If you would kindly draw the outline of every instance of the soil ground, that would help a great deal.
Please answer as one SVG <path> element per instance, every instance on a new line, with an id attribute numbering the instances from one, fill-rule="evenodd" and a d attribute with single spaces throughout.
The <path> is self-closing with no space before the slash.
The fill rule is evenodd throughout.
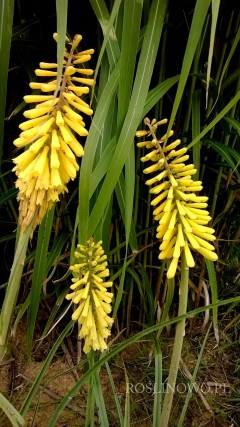
<path id="1" fill-rule="evenodd" d="M 236 397 L 236 389 L 239 384 L 235 370 L 236 361 L 230 348 L 217 347 L 214 335 L 208 341 L 197 377 L 196 383 L 199 388 L 194 391 L 189 405 L 184 427 L 234 427 L 240 425 L 240 406 L 239 401 Z M 162 391 L 154 389 L 154 362 L 152 349 L 150 340 L 131 346 L 109 363 L 118 398 L 124 411 L 126 392 L 129 392 L 130 402 L 131 426 L 151 427 L 152 423 L 151 419 L 154 400 L 154 393 Z M 84 372 L 83 363 L 76 365 L 77 350 L 69 338 L 59 350 L 53 360 L 40 389 L 26 417 L 27 427 L 47 427 L 51 417 L 62 397 L 69 391 Z M 0 366 L 0 390 L 12 403 L 19 410 L 33 382 L 43 366 L 45 357 L 52 345 L 52 340 L 50 336 L 33 353 L 30 362 L 26 356 L 27 352 L 26 343 L 26 330 L 24 321 L 20 322 L 16 339 L 12 341 L 11 350 Z M 202 335 L 195 333 L 188 332 L 185 341 L 181 367 L 178 378 L 171 422 L 171 427 L 176 427 L 187 394 L 188 378 L 193 372 L 202 341 Z M 57 427 L 72 427 L 85 425 L 85 415 L 87 391 L 86 383 L 77 395 L 63 412 Z M 106 369 L 103 366 L 100 376 L 104 398 L 111 427 L 117 427 L 119 423 L 115 404 L 111 387 Z M 164 378 L 167 374 L 166 364 L 168 366 L 173 339 L 164 336 L 163 349 Z M 0 427 L 11 427 L 11 424 L 2 412 L 0 412 Z M 96 413 L 96 426 L 98 426 L 98 418 Z M 129 379 L 126 387 L 126 374 Z"/>

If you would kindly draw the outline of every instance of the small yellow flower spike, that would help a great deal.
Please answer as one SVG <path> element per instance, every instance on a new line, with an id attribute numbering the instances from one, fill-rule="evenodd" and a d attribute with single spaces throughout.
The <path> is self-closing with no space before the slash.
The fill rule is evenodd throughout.
<path id="1" fill-rule="evenodd" d="M 70 267 L 73 272 L 73 276 L 71 288 L 73 292 L 66 295 L 66 300 L 72 300 L 76 307 L 72 317 L 74 321 L 78 320 L 79 328 L 79 337 L 84 339 L 85 343 L 83 349 L 86 354 L 93 350 L 99 350 L 102 352 L 108 348 L 105 339 L 111 334 L 110 329 L 114 321 L 109 315 L 112 309 L 111 305 L 113 294 L 107 290 L 112 286 L 112 282 L 108 281 L 104 283 L 104 279 L 109 276 L 109 271 L 107 267 L 106 255 L 104 255 L 104 251 L 101 245 L 102 241 L 95 243 L 91 237 L 87 242 L 86 246 L 78 245 L 75 256 L 80 262 Z"/>
<path id="2" fill-rule="evenodd" d="M 93 79 L 86 77 L 94 74 L 92 69 L 78 68 L 78 64 L 90 59 L 94 49 L 82 52 L 74 52 L 82 39 L 82 35 L 76 35 L 72 42 L 66 37 L 67 48 L 65 49 L 63 73 L 59 89 L 56 98 L 54 93 L 56 89 L 57 63 L 40 62 L 40 68 L 34 71 L 36 75 L 46 79 L 43 83 L 31 82 L 29 87 L 39 90 L 44 93 L 40 94 L 25 95 L 24 99 L 26 103 L 36 103 L 35 107 L 23 112 L 27 120 L 18 126 L 22 131 L 14 143 L 17 148 L 27 147 L 24 152 L 13 159 L 15 165 L 14 170 L 17 176 L 16 186 L 19 191 L 18 195 L 19 205 L 19 222 L 24 230 L 32 222 L 33 231 L 42 220 L 47 211 L 59 200 L 59 195 L 67 191 L 67 183 L 75 178 L 79 168 L 76 158 L 83 156 L 84 150 L 77 137 L 84 137 L 88 135 L 83 118 L 79 112 L 89 115 L 93 115 L 93 111 L 88 104 L 81 99 L 82 95 L 89 93 L 89 89 L 94 83 Z M 74 77 L 74 73 L 80 73 L 84 77 Z M 57 33 L 54 33 L 54 40 L 58 39 Z"/>
<path id="3" fill-rule="evenodd" d="M 154 176 L 146 181 L 146 185 L 156 185 L 149 190 L 155 196 L 151 203 L 154 207 L 153 214 L 155 220 L 159 221 L 156 237 L 161 240 L 159 259 L 167 259 L 171 261 L 167 273 L 169 279 L 174 277 L 176 273 L 180 256 L 183 251 L 186 258 L 187 267 L 194 267 L 195 263 L 191 250 L 194 249 L 208 259 L 214 261 L 218 259 L 213 245 L 209 241 L 215 241 L 214 230 L 207 225 L 211 218 L 206 210 L 208 197 L 199 196 L 194 193 L 201 191 L 203 187 L 201 181 L 193 181 L 192 176 L 197 172 L 193 164 L 185 165 L 185 161 L 189 159 L 186 148 L 176 149 L 182 142 L 178 139 L 168 145 L 163 146 L 167 139 L 167 135 L 163 135 L 158 141 L 155 133 L 158 126 L 167 123 L 167 118 L 157 123 L 155 119 L 151 122 L 147 118 L 144 120 L 149 130 L 137 131 L 136 137 L 151 136 L 152 140 L 137 143 L 137 147 L 144 147 L 151 150 L 148 154 L 141 158 L 142 162 L 152 161 L 151 165 L 144 169 L 145 174 L 154 173 Z M 169 136 L 174 135 L 171 129 Z"/>

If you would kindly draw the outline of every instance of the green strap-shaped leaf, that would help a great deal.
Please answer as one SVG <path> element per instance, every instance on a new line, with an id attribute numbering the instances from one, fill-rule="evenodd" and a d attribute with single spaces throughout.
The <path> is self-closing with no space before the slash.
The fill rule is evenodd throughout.
<path id="1" fill-rule="evenodd" d="M 2 393 L 0 393 L 0 407 L 7 416 L 11 422 L 13 427 L 24 427 L 27 425 L 26 424 L 23 418 L 20 414 L 10 402 L 4 397 Z"/>
<path id="2" fill-rule="evenodd" d="M 216 29 L 219 10 L 220 4 L 220 0 L 211 0 L 211 4 L 212 18 L 211 27 L 210 42 L 208 55 L 207 68 L 206 89 L 206 105 L 207 107 L 208 99 L 208 94 L 210 79 L 212 61 L 215 38 Z"/>
<path id="3" fill-rule="evenodd" d="M 14 9 L 14 0 L 0 0 L 0 89 L 0 151 L 0 169 L 1 167 L 1 162 L 3 151 L 4 126 L 5 110 L 6 96 L 8 76 L 8 72 L 10 49 L 11 45 L 12 25 Z"/>
<path id="4" fill-rule="evenodd" d="M 217 281 L 214 264 L 213 262 L 207 259 L 205 259 L 207 268 L 210 286 L 211 290 L 212 302 L 214 304 L 213 311 L 213 322 L 215 337 L 217 342 L 219 342 L 218 320 L 218 306 L 216 305 L 218 301 L 218 288 Z"/>
<path id="5" fill-rule="evenodd" d="M 185 50 L 179 82 L 176 94 L 168 127 L 168 131 L 171 129 L 175 119 L 177 111 L 181 102 L 186 83 L 189 76 L 192 64 L 197 47 L 202 31 L 203 27 L 210 4 L 210 0 L 197 0 L 194 10 L 194 12 L 190 30 L 187 45 Z"/>
<path id="6" fill-rule="evenodd" d="M 36 249 L 34 267 L 32 280 L 32 284 L 30 292 L 30 301 L 28 313 L 28 328 L 27 335 L 28 351 L 30 355 L 32 343 L 35 326 L 38 310 L 43 282 L 45 278 L 48 252 L 49 242 L 51 234 L 52 229 L 52 225 L 54 214 L 54 207 L 51 210 L 47 212 L 39 228 L 38 233 L 37 247 Z"/>
<path id="7" fill-rule="evenodd" d="M 57 45 L 57 61 L 58 65 L 57 82 L 57 87 L 56 92 L 60 84 L 62 73 L 64 55 L 65 45 L 65 39 L 67 31 L 67 24 L 68 4 L 68 0 L 56 0 L 57 27 L 58 38 Z"/>
<path id="8" fill-rule="evenodd" d="M 224 121 L 225 119 L 237 132 L 239 136 L 240 134 L 240 122 L 237 120 L 231 117 L 224 117 Z"/>
<path id="9" fill-rule="evenodd" d="M 128 111 L 121 131 L 113 158 L 100 192 L 98 199 L 92 211 L 89 221 L 89 235 L 93 235 L 96 228 L 104 211 L 125 163 L 129 153 L 130 148 L 133 143 L 134 135 L 141 118 L 147 95 L 155 61 L 162 31 L 167 1 L 160 1 L 154 0 L 152 4 L 149 15 L 148 23 L 146 29 L 137 70 L 131 99 L 130 100 Z"/>
<path id="10" fill-rule="evenodd" d="M 236 150 L 233 149 L 223 144 L 218 141 L 210 139 L 204 139 L 203 141 L 208 144 L 219 154 L 220 154 L 223 159 L 228 163 L 229 167 L 233 169 L 234 173 L 240 178 L 240 174 L 237 168 L 239 164 L 240 158 L 240 157 L 237 152 L 236 153 L 236 154 L 238 158 L 238 163 L 237 163 L 233 160 L 232 153 L 236 151 Z"/>

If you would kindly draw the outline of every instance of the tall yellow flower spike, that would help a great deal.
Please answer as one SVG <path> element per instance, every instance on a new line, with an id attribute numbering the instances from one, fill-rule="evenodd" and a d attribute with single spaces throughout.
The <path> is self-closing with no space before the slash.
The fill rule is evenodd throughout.
<path id="1" fill-rule="evenodd" d="M 75 178 L 79 167 L 75 157 L 83 157 L 84 151 L 75 134 L 81 137 L 89 135 L 81 114 L 92 115 L 93 111 L 88 104 L 81 99 L 82 95 L 89 93 L 89 86 L 93 86 L 94 80 L 88 77 L 92 75 L 94 70 L 85 68 L 77 68 L 83 63 L 90 60 L 93 49 L 74 53 L 83 36 L 77 34 L 71 43 L 66 36 L 67 48 L 64 55 L 63 72 L 57 97 L 55 97 L 57 70 L 58 64 L 41 62 L 39 69 L 35 70 L 36 76 L 47 78 L 44 83 L 31 82 L 30 87 L 42 92 L 42 94 L 24 96 L 25 103 L 36 103 L 35 107 L 28 110 L 23 113 L 28 120 L 19 125 L 21 132 L 19 137 L 13 141 L 17 148 L 28 147 L 25 151 L 13 159 L 15 165 L 14 170 L 17 176 L 16 186 L 19 191 L 18 195 L 19 205 L 19 222 L 24 230 L 33 220 L 33 229 L 41 222 L 45 214 L 59 199 L 59 195 L 67 190 L 66 184 Z M 57 42 L 57 32 L 53 36 Z M 74 76 L 79 74 L 79 78 Z"/>
<path id="2" fill-rule="evenodd" d="M 154 173 L 154 176 L 146 181 L 146 184 L 150 186 L 155 185 L 150 189 L 150 193 L 156 195 L 151 204 L 154 208 L 153 214 L 155 220 L 159 221 L 156 237 L 161 240 L 159 259 L 167 259 L 171 261 L 167 273 L 169 279 L 175 276 L 182 251 L 185 253 L 186 261 L 188 267 L 194 267 L 195 263 L 191 250 L 194 249 L 208 259 L 214 261 L 218 259 L 213 244 L 209 243 L 215 241 L 214 229 L 206 226 L 211 219 L 207 210 L 206 211 L 208 197 L 196 195 L 196 193 L 202 190 L 202 181 L 193 181 L 192 176 L 197 172 L 193 164 L 184 165 L 189 158 L 186 148 L 174 149 L 179 146 L 181 141 L 178 139 L 166 145 L 167 135 L 164 135 L 157 141 L 156 132 L 158 126 L 167 123 L 167 118 L 157 122 L 155 118 L 152 122 L 147 118 L 144 120 L 149 130 L 141 130 L 136 133 L 137 137 L 151 136 L 152 140 L 137 143 L 137 147 L 144 147 L 151 150 L 148 154 L 141 158 L 142 162 L 152 161 L 152 165 L 146 168 L 142 171 L 146 174 Z M 172 136 L 174 132 L 171 130 L 168 136 Z"/>
<path id="3" fill-rule="evenodd" d="M 114 321 L 109 315 L 112 309 L 111 305 L 113 294 L 108 291 L 108 288 L 112 286 L 112 282 L 108 281 L 104 283 L 104 279 L 109 276 L 109 271 L 107 267 L 107 258 L 101 245 L 102 241 L 95 243 L 91 237 L 85 246 L 79 244 L 75 253 L 75 257 L 81 262 L 70 267 L 73 272 L 72 285 L 69 287 L 74 291 L 65 296 L 67 300 L 71 300 L 76 304 L 76 308 L 72 316 L 72 320 L 78 320 L 79 328 L 79 337 L 84 339 L 85 343 L 83 349 L 86 354 L 93 350 L 99 350 L 102 352 L 108 348 L 105 339 L 111 334 L 110 329 Z"/>

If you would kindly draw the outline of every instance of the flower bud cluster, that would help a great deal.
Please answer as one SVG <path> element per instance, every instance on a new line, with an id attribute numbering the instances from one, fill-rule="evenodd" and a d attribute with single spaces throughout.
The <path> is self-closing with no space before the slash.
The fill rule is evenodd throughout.
<path id="1" fill-rule="evenodd" d="M 145 168 L 143 172 L 153 176 L 146 181 L 147 185 L 152 186 L 149 192 L 155 196 L 151 203 L 154 208 L 153 214 L 158 223 L 156 238 L 161 239 L 159 259 L 166 259 L 170 260 L 170 265 L 167 272 L 167 278 L 173 278 L 176 273 L 180 256 L 183 251 L 186 258 L 187 267 L 194 267 L 195 263 L 192 253 L 192 248 L 209 260 L 216 261 L 218 258 L 215 252 L 215 248 L 212 243 L 215 239 L 214 230 L 206 225 L 211 219 L 207 210 L 206 211 L 208 197 L 195 194 L 202 190 L 202 182 L 193 180 L 192 178 L 196 172 L 194 164 L 184 164 L 189 158 L 186 148 L 177 148 L 181 141 L 178 139 L 172 142 L 168 143 L 168 138 L 173 135 L 173 131 L 157 140 L 155 133 L 158 126 L 167 123 L 167 118 L 158 122 L 154 119 L 150 124 L 149 118 L 144 120 L 149 129 L 137 132 L 135 136 L 140 137 L 151 136 L 151 141 L 145 141 L 137 143 L 137 147 L 144 147 L 150 150 L 145 156 L 141 158 L 141 162 L 151 162 L 151 165 Z"/>
<path id="2" fill-rule="evenodd" d="M 15 165 L 14 170 L 17 176 L 16 186 L 19 191 L 18 195 L 19 205 L 19 222 L 23 229 L 33 220 L 33 229 L 41 222 L 47 210 L 51 208 L 59 199 L 60 194 L 67 191 L 66 183 L 75 178 L 79 167 L 76 158 L 84 155 L 83 147 L 78 140 L 78 136 L 82 137 L 89 135 L 81 114 L 92 115 L 93 111 L 86 102 L 81 99 L 82 95 L 89 93 L 89 86 L 94 85 L 94 80 L 88 77 L 93 74 L 93 69 L 79 68 L 85 62 L 90 60 L 93 49 L 74 53 L 83 36 L 76 35 L 72 42 L 66 37 L 68 49 L 65 49 L 63 68 L 63 72 L 58 90 L 57 89 L 57 80 L 58 64 L 41 62 L 40 68 L 35 70 L 36 76 L 44 78 L 44 82 L 31 82 L 30 87 L 43 93 L 24 96 L 25 103 L 37 103 L 35 107 L 28 110 L 23 113 L 28 120 L 19 125 L 21 132 L 19 138 L 14 140 L 14 145 L 19 148 L 26 147 L 25 151 L 13 159 Z M 57 34 L 55 33 L 54 37 L 57 42 Z"/>
<path id="3" fill-rule="evenodd" d="M 75 256 L 80 262 L 70 267 L 73 272 L 73 284 L 69 287 L 74 291 L 66 296 L 66 299 L 71 300 L 76 304 L 76 308 L 72 316 L 72 320 L 78 320 L 79 328 L 79 337 L 85 341 L 83 351 L 88 354 L 91 350 L 99 350 L 103 352 L 107 347 L 105 340 L 110 334 L 110 329 L 114 321 L 109 315 L 112 309 L 111 305 L 113 294 L 107 289 L 113 286 L 111 281 L 104 281 L 109 275 L 106 258 L 107 258 L 101 245 L 102 241 L 95 243 L 91 237 L 87 242 L 87 246 L 78 245 Z"/>

